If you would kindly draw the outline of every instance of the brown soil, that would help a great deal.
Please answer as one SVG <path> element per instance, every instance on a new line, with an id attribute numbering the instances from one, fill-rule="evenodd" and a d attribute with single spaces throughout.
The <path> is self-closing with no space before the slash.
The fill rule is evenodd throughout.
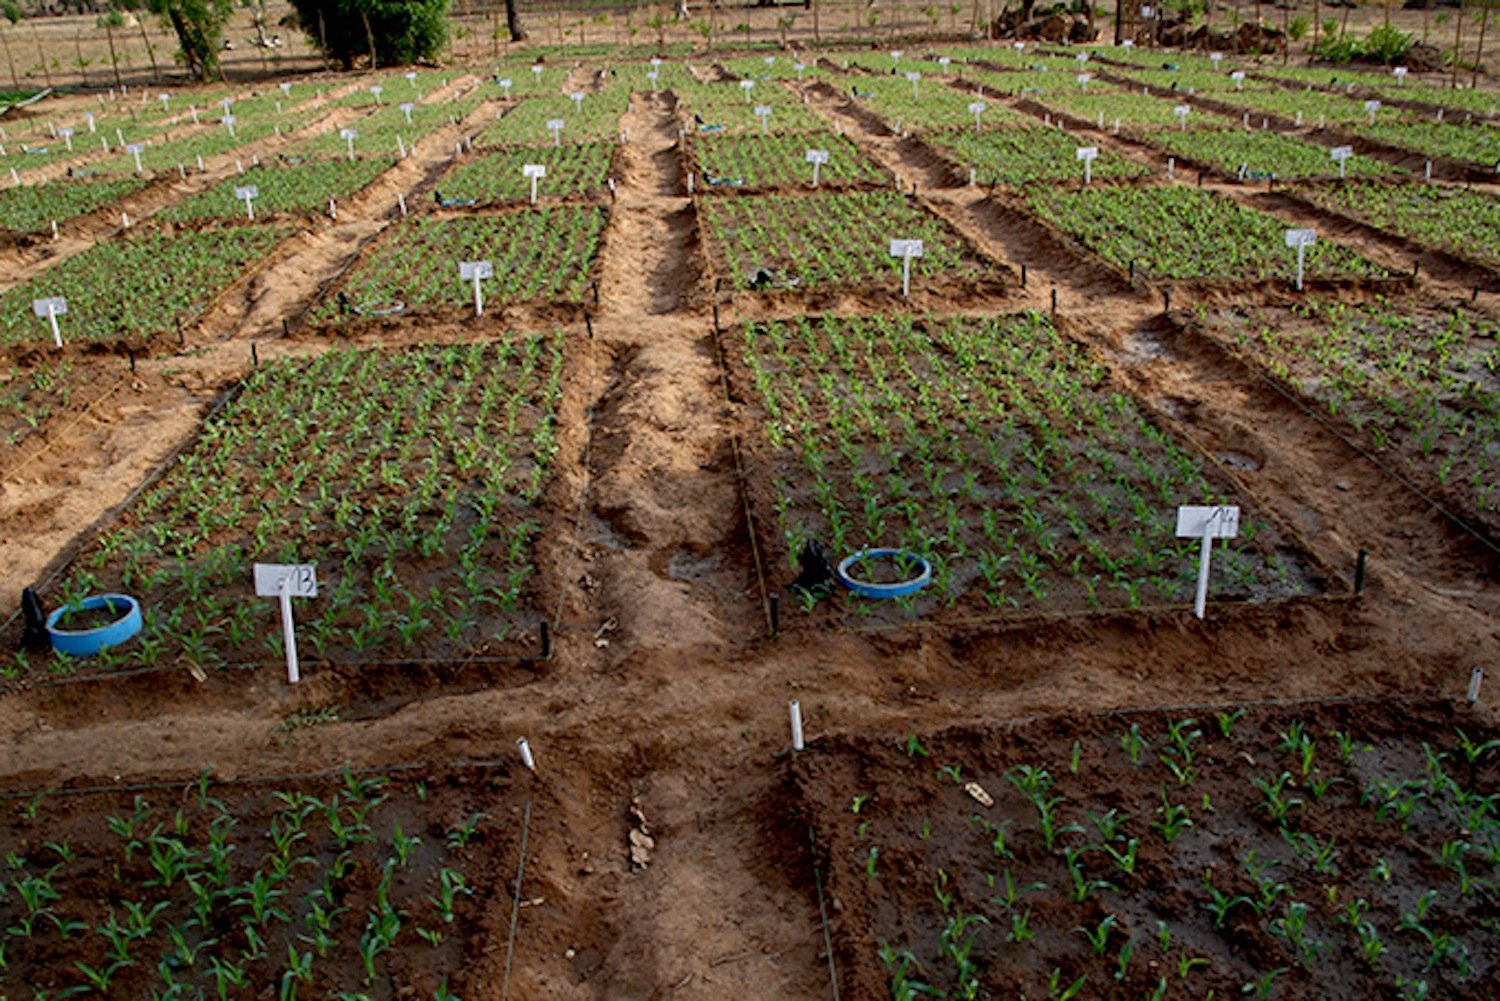
<path id="1" fill-rule="evenodd" d="M 953 225 L 985 260 L 1027 276 L 1025 285 L 919 302 L 942 314 L 1056 308 L 1075 337 L 1104 353 L 1116 377 L 1180 435 L 1223 457 L 1238 486 L 1295 529 L 1320 560 L 1351 575 L 1359 550 L 1369 551 L 1367 587 L 1358 602 L 1296 603 L 1192 616 L 1174 611 L 1014 624 L 926 625 L 877 634 L 819 626 L 768 639 L 767 597 L 788 583 L 782 566 L 765 566 L 740 478 L 751 413 L 726 395 L 713 322 L 791 315 L 809 303 L 714 295 L 667 97 L 635 95 L 599 272 L 600 294 L 561 423 L 551 562 L 564 609 L 551 662 L 530 667 L 451 669 L 404 665 L 311 674 L 293 689 L 272 669 L 196 680 L 186 666 L 103 682 L 17 684 L 0 696 L 0 786 L 21 805 L 46 788 L 163 781 L 182 789 L 211 764 L 215 780 L 321 771 L 341 761 L 376 769 L 428 762 L 438 814 L 413 807 L 414 790 L 394 804 L 415 819 L 471 807 L 508 820 L 486 841 L 449 986 L 467 998 L 501 996 L 525 778 L 513 764 L 472 776 L 443 766 L 461 759 L 514 761 L 514 739 L 527 736 L 538 757 L 530 843 L 520 908 L 508 996 L 610 998 L 828 997 L 831 988 L 805 825 L 785 776 L 786 700 L 799 698 L 808 732 L 867 747 L 910 733 L 1007 722 L 1023 738 L 1031 715 L 1277 698 L 1368 697 L 1370 719 L 1398 719 L 1403 698 L 1454 697 L 1500 650 L 1498 559 L 1286 398 L 1162 313 L 1160 294 L 1135 288 L 984 192 L 959 186 L 921 149 L 810 89 L 812 104 L 883 165 L 917 184 L 919 201 Z M 280 338 L 281 320 L 293 317 L 390 222 L 395 191 L 416 192 L 453 144 L 439 136 L 430 158 L 396 168 L 329 226 L 301 236 L 264 272 L 221 304 L 181 354 L 139 362 L 138 381 L 47 431 L 45 453 L 6 468 L 0 480 L 4 601 L 43 577 L 196 429 L 207 406 L 260 357 L 316 354 L 331 344 L 492 337 L 501 325 L 436 322 Z M 37 815 L 96 857 L 84 820 L 129 807 L 128 794 L 100 793 L 98 799 L 45 797 Z M 840 967 L 879 962 L 845 934 L 861 901 L 840 888 Z M 1441 300 L 1468 293 L 1459 276 L 1424 274 L 1410 295 Z M 653 846 L 646 867 L 631 863 L 632 800 L 648 819 Z M 1172 304 L 1281 297 L 1275 289 L 1202 289 Z M 869 314 L 895 304 L 851 289 L 818 308 Z M 1018 752 L 987 732 L 959 745 L 998 765 Z M 6 845 L 36 841 L 38 829 L 15 813 L 0 832 Z M 1406 272 L 1411 261 L 1351 231 L 1356 246 Z M 553 326 L 557 317 L 520 309 L 501 318 L 508 326 Z M 435 967 L 402 967 L 400 981 L 431 992 Z M 879 968 L 865 968 L 852 994 L 880 996 Z M 293 728 L 291 723 L 336 703 L 341 718 Z M 911 907 L 930 909 L 930 881 L 912 882 Z M 1069 740 L 1048 724 L 1022 750 Z M 821 853 L 841 882 L 849 863 Z M 1302 205 L 1267 206 L 1300 219 Z"/>

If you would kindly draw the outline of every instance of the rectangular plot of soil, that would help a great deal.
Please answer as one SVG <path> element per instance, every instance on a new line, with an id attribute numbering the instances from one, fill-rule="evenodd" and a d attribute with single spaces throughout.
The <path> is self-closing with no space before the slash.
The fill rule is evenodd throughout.
<path id="1" fill-rule="evenodd" d="M 580 144 L 569 142 L 559 147 L 537 146 L 490 152 L 459 160 L 435 185 L 437 203 L 469 202 L 483 204 L 526 202 L 531 198 L 531 180 L 524 172 L 529 164 L 544 167 L 545 175 L 537 180 L 538 199 L 576 198 L 605 190 L 617 147 L 612 143 L 601 142 Z"/>
<path id="2" fill-rule="evenodd" d="M 1131 269 L 1147 278 L 1247 282 L 1295 280 L 1297 253 L 1284 244 L 1289 225 L 1211 192 L 1183 187 L 1094 189 L 1074 192 L 1038 189 L 1025 199 L 1033 212 L 1117 268 Z M 1321 239 L 1304 251 L 1306 279 L 1348 279 L 1389 277 L 1383 268 L 1330 240 Z"/>
<path id="3" fill-rule="evenodd" d="M 562 206 L 529 207 L 503 213 L 445 218 L 415 216 L 397 224 L 357 262 L 335 291 L 309 314 L 314 322 L 349 322 L 363 318 L 449 312 L 473 315 L 473 283 L 461 277 L 460 263 L 490 260 L 494 277 L 482 280 L 484 301 L 504 304 L 540 301 L 581 303 L 596 261 L 606 217 L 603 207 Z"/>
<path id="4" fill-rule="evenodd" d="M 254 596 L 252 563 L 316 563 L 319 596 L 297 601 L 298 644 L 303 663 L 441 662 L 534 654 L 546 595 L 554 593 L 543 534 L 549 523 L 544 498 L 557 445 L 557 414 L 564 387 L 564 334 L 514 335 L 491 345 L 416 348 L 393 353 L 333 351 L 311 362 L 282 362 L 257 369 L 225 410 L 206 424 L 197 443 L 74 562 L 62 583 L 42 596 L 50 609 L 92 593 L 123 592 L 141 600 L 145 626 L 138 637 L 85 661 L 35 654 L 31 669 L 94 671 L 187 663 L 205 667 L 275 663 L 282 655 L 277 602 Z"/>
<path id="5" fill-rule="evenodd" d="M 1329 188 L 1306 188 L 1299 193 L 1320 206 L 1392 232 L 1418 243 L 1436 248 L 1495 270 L 1500 270 L 1500 199 L 1486 193 L 1445 186 L 1353 184 Z"/>
<path id="6" fill-rule="evenodd" d="M 1500 537 L 1500 324 L 1476 312 L 1410 304 L 1398 307 L 1387 303 L 1356 305 L 1311 298 L 1296 307 L 1219 308 L 1205 312 L 1198 329 L 1306 399 L 1322 415 L 1492 537 Z"/>
<path id="7" fill-rule="evenodd" d="M 89 213 L 143 189 L 148 182 L 143 178 L 129 177 L 86 181 L 55 181 L 44 184 L 9 187 L 0 192 L 0 230 L 16 236 L 49 230 L 52 221 L 64 222 L 76 216 Z"/>
<path id="8" fill-rule="evenodd" d="M 819 164 L 819 186 L 832 189 L 889 186 L 890 175 L 848 139 L 825 130 L 790 134 L 744 135 L 700 135 L 690 140 L 692 162 L 705 192 L 733 192 L 782 188 L 811 189 L 813 166 L 806 160 L 810 150 L 826 154 L 826 162 Z"/>
<path id="9" fill-rule="evenodd" d="M 931 561 L 933 583 L 909 600 L 869 602 L 838 592 L 833 609 L 810 608 L 811 621 L 840 614 L 855 624 L 1045 612 L 1073 613 L 1192 602 L 1200 542 L 1174 538 L 1177 504 L 1246 504 L 1240 536 L 1218 551 L 1210 586 L 1214 600 L 1258 601 L 1316 592 L 1318 576 L 1287 534 L 1273 527 L 1223 473 L 1167 436 L 1112 382 L 1105 367 L 1038 313 L 996 318 L 914 319 L 806 319 L 746 326 L 724 335 L 735 383 L 753 404 L 759 431 L 749 445 L 752 496 L 774 587 L 796 576 L 796 558 L 810 539 L 823 543 L 836 560 L 867 548 L 900 548 Z M 891 568 L 853 566 L 860 580 Z M 801 609 L 783 616 L 799 622 Z"/>
<path id="10" fill-rule="evenodd" d="M 953 165 L 957 174 L 967 180 L 967 170 L 973 167 L 977 183 L 988 186 L 1019 186 L 1063 182 L 1081 186 L 1084 182 L 1084 166 L 1077 158 L 1077 149 L 1091 144 L 1091 140 L 1056 129 L 1037 128 L 986 130 L 979 133 L 969 130 L 951 130 L 925 135 L 924 140 Z M 1090 181 L 1103 181 L 1143 177 L 1152 172 L 1151 168 L 1120 156 L 1106 149 L 1098 149 L 1099 155 L 1090 165 Z"/>
<path id="11" fill-rule="evenodd" d="M 342 201 L 364 188 L 395 163 L 394 159 L 344 159 L 301 164 L 253 167 L 166 209 L 160 218 L 176 221 L 192 221 L 214 219 L 249 220 L 246 202 L 239 199 L 237 191 L 252 186 L 256 193 L 251 202 L 256 220 L 285 214 L 306 215 L 327 214 L 329 200 Z"/>
<path id="12" fill-rule="evenodd" d="M 891 239 L 923 240 L 923 254 L 910 262 L 912 287 L 957 282 L 998 281 L 1002 270 L 979 259 L 965 241 L 942 220 L 921 207 L 915 200 L 890 191 L 844 194 L 699 199 L 698 209 L 715 269 L 737 290 L 755 288 L 758 271 L 771 274 L 770 288 L 810 289 L 867 285 L 901 289 L 902 261 L 889 255 Z"/>
<path id="13" fill-rule="evenodd" d="M 833 931 L 842 987 L 849 997 L 910 996 L 919 982 L 948 997 L 993 997 L 1164 998 L 1488 997 L 1500 981 L 1500 925 L 1492 901 L 1500 849 L 1498 732 L 1488 711 L 1452 705 L 1353 702 L 1044 718 L 1001 727 L 952 729 L 817 741 L 793 760 L 793 777 L 814 827 L 834 909 Z"/>
<path id="14" fill-rule="evenodd" d="M 126 794 L 44 795 L 12 805 L 0 841 L 7 860 L 0 919 L 6 929 L 5 983 L 14 996 L 57 997 L 79 992 L 114 998 L 255 996 L 262 988 L 293 997 L 458 997 L 496 986 L 490 950 L 503 950 L 510 911 L 505 905 L 518 862 L 518 811 L 526 790 L 502 768 L 457 767 L 393 778 L 376 773 L 224 785 L 211 780 Z"/>

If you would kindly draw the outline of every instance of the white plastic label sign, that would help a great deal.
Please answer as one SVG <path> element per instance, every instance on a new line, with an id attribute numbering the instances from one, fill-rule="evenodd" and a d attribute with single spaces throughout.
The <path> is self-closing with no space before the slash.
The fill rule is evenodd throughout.
<path id="1" fill-rule="evenodd" d="M 546 176 L 546 169 L 545 165 L 537 164 L 525 164 L 523 167 L 523 176 L 527 178 L 541 178 Z"/>
<path id="2" fill-rule="evenodd" d="M 772 113 L 772 107 L 765 105 L 758 105 L 754 107 L 754 114 L 758 117 L 769 117 Z"/>
<path id="3" fill-rule="evenodd" d="M 294 597 L 317 598 L 317 584 L 315 564 L 268 564 L 256 563 L 253 567 L 256 597 L 279 597 L 282 592 L 282 582 L 286 580 L 288 593 Z"/>
<path id="4" fill-rule="evenodd" d="M 1079 147 L 1076 151 L 1076 159 L 1080 161 L 1090 161 L 1097 158 L 1099 152 L 1097 147 Z"/>
<path id="5" fill-rule="evenodd" d="M 983 113 L 987 109 L 987 104 L 982 101 L 976 101 L 968 104 L 967 109 L 971 114 L 978 115 Z"/>
<path id="6" fill-rule="evenodd" d="M 340 138 L 346 140 L 352 140 L 357 138 L 358 134 L 357 130 L 345 128 L 340 131 Z"/>
<path id="7" fill-rule="evenodd" d="M 488 279 L 494 276 L 492 261 L 460 262 L 460 274 L 461 280 L 470 281 L 477 279 Z"/>
<path id="8" fill-rule="evenodd" d="M 132 155 L 138 155 L 144 151 L 144 146 L 141 144 L 127 144 L 125 148 L 126 152 Z"/>
<path id="9" fill-rule="evenodd" d="M 370 93 L 377 96 L 383 93 L 383 87 L 379 85 L 372 85 L 369 89 Z"/>
<path id="10" fill-rule="evenodd" d="M 1330 149 L 1330 156 L 1333 160 L 1340 161 L 1350 159 L 1354 154 L 1353 146 L 1340 146 Z"/>
<path id="11" fill-rule="evenodd" d="M 1223 54 L 1220 52 L 1211 52 L 1209 58 L 1212 63 L 1217 64 L 1221 62 L 1223 58 Z"/>
<path id="12" fill-rule="evenodd" d="M 1316 231 L 1311 229 L 1294 229 L 1285 231 L 1285 242 L 1287 247 L 1292 248 L 1311 246 L 1316 242 Z"/>
<path id="13" fill-rule="evenodd" d="M 221 119 L 221 124 L 228 126 L 233 126 L 237 120 L 236 116 L 231 114 L 226 114 Z"/>
<path id="14" fill-rule="evenodd" d="M 1246 73 L 1243 71 L 1235 71 L 1230 74 L 1232 80 L 1238 83 L 1243 81 L 1246 77 Z"/>
<path id="15" fill-rule="evenodd" d="M 258 186 L 252 185 L 247 186 L 240 186 L 235 188 L 235 196 L 237 200 L 245 201 L 258 198 Z"/>
<path id="16" fill-rule="evenodd" d="M 922 240 L 900 239 L 891 239 L 890 244 L 890 257 L 919 257 L 923 256 L 924 249 Z"/>
<path id="17" fill-rule="evenodd" d="M 1180 119 L 1184 119 L 1191 113 L 1191 107 L 1187 105 L 1178 105 L 1173 108 L 1174 115 Z"/>
<path id="18" fill-rule="evenodd" d="M 1208 506 L 1182 506 L 1177 509 L 1176 537 L 1222 539 L 1235 537 L 1238 533 L 1238 523 L 1240 515 L 1240 507 L 1231 505 L 1212 505 Z"/>
<path id="19" fill-rule="evenodd" d="M 915 83 L 921 79 L 921 73 L 916 71 L 909 71 L 905 73 L 905 78 L 910 82 Z"/>
<path id="20" fill-rule="evenodd" d="M 1368 112 L 1376 112 L 1383 106 L 1380 100 L 1366 100 L 1363 105 L 1365 110 Z"/>
<path id="21" fill-rule="evenodd" d="M 829 154 L 827 150 L 810 149 L 805 152 L 805 161 L 810 164 L 825 164 L 829 162 Z"/>
<path id="22" fill-rule="evenodd" d="M 550 131 L 559 132 L 565 128 L 565 120 L 559 119 L 554 119 L 546 121 L 546 128 Z"/>
<path id="23" fill-rule="evenodd" d="M 43 318 L 53 315 L 63 315 L 68 311 L 65 297 L 50 297 L 33 300 L 33 311 L 36 316 Z"/>

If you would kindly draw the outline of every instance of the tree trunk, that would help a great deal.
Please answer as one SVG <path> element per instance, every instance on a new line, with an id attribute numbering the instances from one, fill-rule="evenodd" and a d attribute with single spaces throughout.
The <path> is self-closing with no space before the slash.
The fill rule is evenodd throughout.
<path id="1" fill-rule="evenodd" d="M 1350 4 L 1345 7 L 1340 29 L 1339 42 L 1342 43 L 1346 38 L 1349 19 L 1354 5 Z"/>
<path id="2" fill-rule="evenodd" d="M 1455 37 L 1450 84 L 1450 87 L 1456 89 L 1461 48 L 1463 9 L 1462 0 L 1461 0 L 1455 14 Z"/>
<path id="3" fill-rule="evenodd" d="M 1477 87 L 1477 80 L 1481 64 L 1487 24 L 1491 11 L 1487 8 L 1482 8 L 1479 17 L 1480 34 L 1478 40 L 1473 72 L 1471 78 L 1471 89 Z"/>
<path id="4" fill-rule="evenodd" d="M 112 31 L 112 27 L 108 19 L 110 15 L 106 15 L 105 23 L 105 27 L 110 54 L 111 62 L 117 87 L 123 88 L 123 83 L 120 72 L 118 59 Z"/>
<path id="5" fill-rule="evenodd" d="M 519 14 L 517 0 L 505 0 L 505 12 L 508 31 L 513 42 L 523 41 L 528 37 L 522 25 Z"/>
<path id="6" fill-rule="evenodd" d="M 1320 0 L 1313 0 L 1313 20 L 1311 49 L 1309 51 L 1313 52 L 1317 51 L 1319 35 L 1321 29 L 1320 8 Z"/>
<path id="7" fill-rule="evenodd" d="M 50 70 L 46 58 L 35 23 L 33 22 L 32 26 L 34 39 L 48 88 L 50 88 L 54 85 L 50 74 Z"/>
<path id="8" fill-rule="evenodd" d="M 153 82 L 160 82 L 161 78 L 160 71 L 156 59 L 153 46 L 146 31 L 144 19 L 137 15 L 137 26 L 139 27 L 152 69 L 153 77 Z"/>
<path id="9" fill-rule="evenodd" d="M 370 67 L 373 71 L 378 66 L 378 59 L 375 38 L 366 12 L 362 8 L 360 14 L 366 34 L 369 48 L 370 62 Z"/>
<path id="10" fill-rule="evenodd" d="M 14 89 L 19 92 L 21 88 L 19 82 L 14 60 L 8 40 L 9 29 L 0 29 L 0 45 L 3 45 Z"/>

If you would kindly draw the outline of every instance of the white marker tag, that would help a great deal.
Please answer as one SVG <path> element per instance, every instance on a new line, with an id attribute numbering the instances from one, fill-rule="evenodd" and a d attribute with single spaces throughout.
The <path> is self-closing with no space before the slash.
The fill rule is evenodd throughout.
<path id="1" fill-rule="evenodd" d="M 50 297 L 46 298 L 36 299 L 32 302 L 34 314 L 42 319 L 52 315 L 62 315 L 67 313 L 67 305 L 65 297 Z"/>
<path id="2" fill-rule="evenodd" d="M 942 56 L 937 61 L 939 65 L 946 68 L 951 64 L 951 57 Z"/>
<path id="3" fill-rule="evenodd" d="M 1353 146 L 1340 146 L 1330 149 L 1330 158 L 1336 161 L 1342 161 L 1350 159 L 1354 154 Z"/>
<path id="4" fill-rule="evenodd" d="M 1184 119 L 1191 113 L 1191 107 L 1187 105 L 1178 105 L 1173 108 L 1173 112 L 1176 117 L 1180 119 Z"/>
<path id="5" fill-rule="evenodd" d="M 346 140 L 352 140 L 357 138 L 358 134 L 357 130 L 345 128 L 340 130 L 340 138 Z"/>
<path id="6" fill-rule="evenodd" d="M 1364 109 L 1368 112 L 1377 112 L 1382 106 L 1382 102 L 1378 100 L 1366 100 L 1363 105 Z"/>
<path id="7" fill-rule="evenodd" d="M 1093 77 L 1092 74 L 1086 73 L 1081 73 L 1076 76 L 1076 82 L 1081 86 L 1086 86 L 1087 83 L 1091 81 Z"/>
<path id="8" fill-rule="evenodd" d="M 574 91 L 569 96 L 576 104 L 580 104 L 586 96 L 586 93 L 582 91 Z"/>
<path id="9" fill-rule="evenodd" d="M 899 239 L 891 239 L 890 244 L 890 256 L 902 258 L 922 257 L 924 252 L 923 240 Z"/>
<path id="10" fill-rule="evenodd" d="M 407 78 L 408 82 L 414 83 L 417 78 L 417 73 L 414 71 L 409 71 L 404 74 L 406 80 Z"/>
<path id="11" fill-rule="evenodd" d="M 750 80 L 739 80 L 739 85 L 742 90 L 747 92 L 754 87 L 754 81 Z"/>
<path id="12" fill-rule="evenodd" d="M 1207 537 L 1217 539 L 1237 537 L 1240 507 L 1231 505 L 1217 506 L 1182 506 L 1177 509 L 1176 536 L 1186 538 L 1202 538 Z"/>
<path id="13" fill-rule="evenodd" d="M 904 50 L 892 50 L 890 54 L 893 60 L 897 60 L 901 59 L 904 55 Z"/>
<path id="14" fill-rule="evenodd" d="M 968 104 L 967 109 L 971 114 L 978 115 L 983 113 L 987 108 L 987 104 L 982 101 L 976 101 Z"/>
<path id="15" fill-rule="evenodd" d="M 1230 74 L 1231 79 L 1237 83 L 1243 82 L 1246 77 L 1246 73 L 1243 71 L 1235 71 Z"/>
<path id="16" fill-rule="evenodd" d="M 63 138 L 67 139 L 72 137 L 75 133 L 73 128 L 68 127 L 63 127 L 58 129 L 58 135 Z"/>
<path id="17" fill-rule="evenodd" d="M 533 74 L 539 79 L 542 73 L 543 73 L 544 67 L 537 65 L 533 65 L 530 69 Z"/>
<path id="18" fill-rule="evenodd" d="M 545 165 L 539 164 L 525 164 L 523 167 L 523 176 L 527 178 L 542 178 L 546 176 L 546 169 Z"/>
<path id="19" fill-rule="evenodd" d="M 827 150 L 812 149 L 808 149 L 805 154 L 805 162 L 812 164 L 827 164 L 829 161 L 829 154 Z"/>
<path id="20" fill-rule="evenodd" d="M 510 78 L 501 78 L 498 82 L 502 88 L 508 91 L 513 87 L 513 80 Z"/>
<path id="21" fill-rule="evenodd" d="M 235 188 L 235 196 L 237 200 L 246 201 L 258 198 L 258 186 L 252 185 L 247 186 L 240 186 Z"/>
<path id="22" fill-rule="evenodd" d="M 128 154 L 137 155 L 144 151 L 144 146 L 141 144 L 127 144 L 125 150 Z"/>
<path id="23" fill-rule="evenodd" d="M 1286 246 L 1290 248 L 1306 247 L 1315 244 L 1317 236 L 1316 231 L 1311 229 L 1293 229 L 1285 231 L 1284 237 Z"/>
<path id="24" fill-rule="evenodd" d="M 377 97 L 383 93 L 383 87 L 379 85 L 373 85 L 369 87 L 369 92 Z"/>
<path id="25" fill-rule="evenodd" d="M 460 262 L 460 274 L 461 280 L 470 281 L 477 279 L 488 279 L 494 276 L 492 261 L 484 260 L 485 261 L 465 262 Z"/>
<path id="26" fill-rule="evenodd" d="M 233 126 L 237 120 L 236 115 L 228 114 L 221 117 L 221 124 L 228 126 Z"/>
<path id="27" fill-rule="evenodd" d="M 922 74 L 917 71 L 909 71 L 904 74 L 906 79 L 910 82 L 916 83 L 922 78 Z"/>
<path id="28" fill-rule="evenodd" d="M 559 119 L 555 119 L 546 121 L 546 129 L 553 132 L 561 132 L 565 127 L 565 120 Z"/>
<path id="29" fill-rule="evenodd" d="M 291 83 L 284 82 L 280 84 L 280 88 L 284 94 L 289 95 L 291 91 L 292 87 Z"/>
<path id="30" fill-rule="evenodd" d="M 1223 54 L 1220 52 L 1212 52 L 1209 56 L 1211 63 L 1217 64 L 1221 62 L 1223 58 Z"/>
<path id="31" fill-rule="evenodd" d="M 1076 159 L 1079 161 L 1092 161 L 1098 157 L 1099 151 L 1097 147 L 1079 147 L 1076 151 Z"/>
<path id="32" fill-rule="evenodd" d="M 292 597 L 317 598 L 317 584 L 315 564 L 268 564 L 256 563 L 253 568 L 256 593 L 257 597 L 280 597 L 283 579 L 288 582 L 288 592 Z"/>

